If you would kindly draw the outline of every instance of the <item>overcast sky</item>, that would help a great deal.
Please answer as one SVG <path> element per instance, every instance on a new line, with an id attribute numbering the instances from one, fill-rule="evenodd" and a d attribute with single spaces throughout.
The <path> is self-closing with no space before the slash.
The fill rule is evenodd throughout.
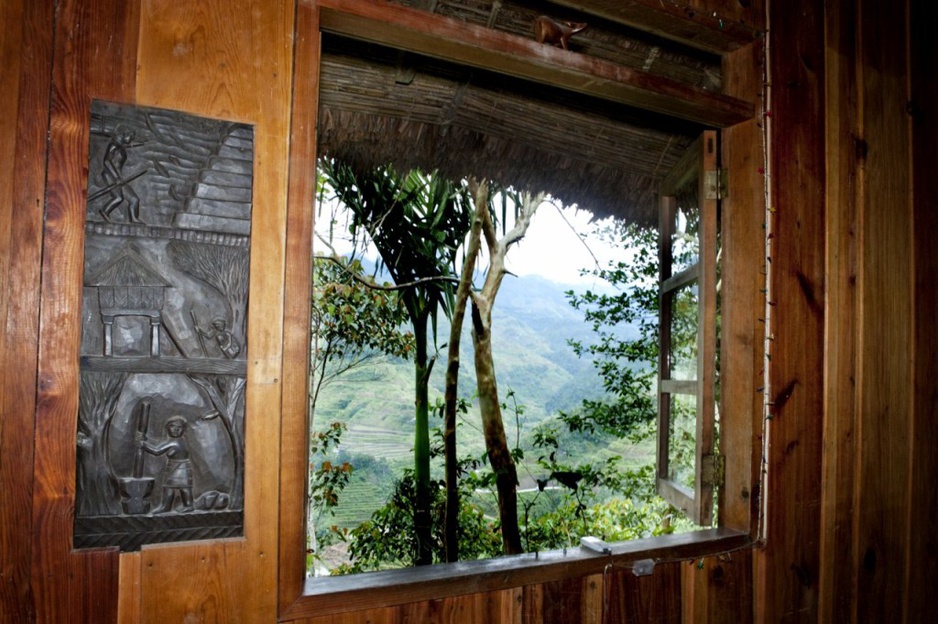
<path id="1" fill-rule="evenodd" d="M 592 279 L 580 277 L 580 269 L 595 269 L 597 261 L 601 267 L 607 266 L 612 259 L 625 254 L 623 250 L 611 246 L 590 235 L 593 229 L 590 220 L 592 216 L 589 212 L 571 207 L 560 209 L 549 202 L 544 202 L 538 209 L 524 239 L 509 250 L 506 262 L 509 271 L 517 276 L 538 275 L 555 282 L 572 285 L 591 285 Z M 350 244 L 339 239 L 348 231 L 341 215 L 333 236 L 335 251 L 344 255 L 351 251 Z M 316 229 L 320 236 L 328 237 L 329 211 L 333 208 L 324 205 L 317 220 Z M 316 239 L 317 253 L 323 253 L 321 239 Z M 579 235 L 586 235 L 587 239 L 581 240 Z M 367 256 L 374 258 L 374 251 Z"/>

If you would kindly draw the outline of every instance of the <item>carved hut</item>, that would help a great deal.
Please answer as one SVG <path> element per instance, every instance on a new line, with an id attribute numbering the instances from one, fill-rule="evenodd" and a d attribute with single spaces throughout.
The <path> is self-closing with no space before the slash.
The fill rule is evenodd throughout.
<path id="1" fill-rule="evenodd" d="M 164 289 L 170 286 L 141 256 L 130 249 L 126 249 L 87 281 L 86 285 L 96 289 L 101 321 L 104 329 L 103 356 L 110 357 L 115 355 L 114 335 L 113 331 L 115 320 L 120 317 L 146 317 L 149 321 L 149 346 L 143 351 L 151 357 L 160 357 L 160 330 L 164 300 Z M 128 339 L 128 344 L 118 345 L 118 349 L 137 355 L 141 347 Z"/>
<path id="2" fill-rule="evenodd" d="M 930 622 L 938 529 L 938 399 L 933 386 L 938 373 L 938 260 L 930 240 L 938 224 L 938 104 L 935 6 L 924 0 L 618 0 L 438 0 L 150 0 L 8 0 L 0 5 L 0 120 L 0 321 L 0 622 L 300 622 L 311 624 L 382 622 Z M 730 171 L 721 212 L 727 237 L 725 288 L 723 424 L 728 449 L 717 528 L 686 538 L 642 543 L 607 554 L 545 553 L 534 562 L 511 559 L 342 584 L 305 582 L 306 363 L 316 150 L 360 161 L 438 157 L 440 168 L 517 180 L 620 210 L 637 220 L 654 219 L 648 200 L 695 133 L 704 127 L 721 129 L 720 158 Z M 93 99 L 169 109 L 255 126 L 246 407 L 243 537 L 144 547 L 140 552 L 74 548 L 75 456 L 90 106 Z M 535 42 L 530 19 L 540 13 L 591 24 L 563 50 Z M 448 142 L 465 150 L 456 158 L 438 147 Z"/>

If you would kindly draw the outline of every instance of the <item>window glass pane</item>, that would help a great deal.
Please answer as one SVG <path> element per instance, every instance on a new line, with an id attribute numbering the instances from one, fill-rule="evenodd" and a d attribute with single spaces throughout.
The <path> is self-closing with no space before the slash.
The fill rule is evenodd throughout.
<path id="1" fill-rule="evenodd" d="M 677 290 L 672 293 L 671 329 L 670 333 L 671 379 L 694 380 L 697 376 L 698 293 L 698 285 L 696 281 Z"/>
<path id="2" fill-rule="evenodd" d="M 675 212 L 671 240 L 672 257 L 671 274 L 676 274 L 692 266 L 698 262 L 699 252 L 699 235 L 700 211 L 697 199 L 697 184 L 688 185 L 676 196 L 677 202 L 677 208 Z"/>
<path id="3" fill-rule="evenodd" d="M 693 491 L 695 486 L 695 473 L 694 468 L 696 453 L 696 407 L 697 399 L 695 395 L 671 394 L 670 399 L 671 408 L 670 415 L 668 455 L 668 479 Z"/>

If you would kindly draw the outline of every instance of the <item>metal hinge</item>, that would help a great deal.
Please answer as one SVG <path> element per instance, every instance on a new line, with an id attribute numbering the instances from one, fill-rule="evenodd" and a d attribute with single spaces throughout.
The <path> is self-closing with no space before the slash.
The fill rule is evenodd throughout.
<path id="1" fill-rule="evenodd" d="M 728 173 L 727 169 L 717 169 L 719 170 L 708 171 L 704 172 L 705 199 L 712 200 L 718 200 L 728 197 Z"/>
<path id="2" fill-rule="evenodd" d="M 703 484 L 718 488 L 724 485 L 725 481 L 725 456 L 721 454 L 715 453 L 716 454 L 704 455 L 702 459 L 702 476 Z"/>

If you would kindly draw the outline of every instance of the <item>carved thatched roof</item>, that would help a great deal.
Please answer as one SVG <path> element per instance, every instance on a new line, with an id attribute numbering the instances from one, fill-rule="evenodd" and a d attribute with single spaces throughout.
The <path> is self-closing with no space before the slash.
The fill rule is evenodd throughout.
<path id="1" fill-rule="evenodd" d="M 656 189 L 700 129 L 698 125 L 635 109 L 603 99 L 328 34 L 324 37 L 320 79 L 319 152 L 363 168 L 390 163 L 400 169 L 415 167 L 438 170 L 455 178 L 478 176 L 530 191 L 546 191 L 566 204 L 576 204 L 599 215 L 614 214 L 646 224 L 656 223 Z M 596 20 L 576 41 L 578 52 L 651 72 L 698 88 L 718 91 L 721 79 L 717 60 L 641 36 L 607 28 Z M 534 8 L 525 8 L 524 3 L 503 3 L 493 24 L 485 24 L 484 11 L 473 19 L 489 27 L 529 37 Z M 473 2 L 443 2 L 436 10 L 441 13 L 462 8 L 470 12 L 457 17 L 470 21 Z"/>

